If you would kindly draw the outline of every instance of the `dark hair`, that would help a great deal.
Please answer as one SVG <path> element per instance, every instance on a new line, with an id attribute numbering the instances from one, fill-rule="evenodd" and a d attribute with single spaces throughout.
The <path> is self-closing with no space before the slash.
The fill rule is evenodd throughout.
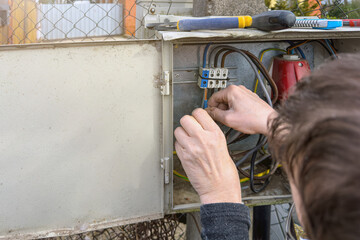
<path id="1" fill-rule="evenodd" d="M 347 54 L 341 56 L 336 60 L 326 63 L 308 77 L 298 83 L 294 92 L 278 107 L 278 116 L 269 121 L 270 127 L 270 146 L 274 155 L 284 166 L 288 176 L 298 189 L 303 206 L 302 218 L 305 229 L 312 240 L 336 240 L 360 239 L 360 69 L 360 54 Z"/>

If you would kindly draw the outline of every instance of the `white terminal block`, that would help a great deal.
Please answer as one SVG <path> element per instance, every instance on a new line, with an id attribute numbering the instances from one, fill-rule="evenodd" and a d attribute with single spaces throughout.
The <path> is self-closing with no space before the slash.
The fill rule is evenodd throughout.
<path id="1" fill-rule="evenodd" d="M 225 68 L 200 68 L 199 73 L 198 83 L 199 87 L 204 89 L 207 88 L 226 88 L 228 78 L 229 70 Z"/>

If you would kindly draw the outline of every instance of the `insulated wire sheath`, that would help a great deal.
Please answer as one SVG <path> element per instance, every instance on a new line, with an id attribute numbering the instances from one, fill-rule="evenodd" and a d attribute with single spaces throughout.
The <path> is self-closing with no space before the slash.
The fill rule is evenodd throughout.
<path id="1" fill-rule="evenodd" d="M 206 68 L 207 64 L 207 56 L 208 50 L 210 46 L 212 43 L 208 43 L 205 48 L 204 50 L 203 57 L 203 68 Z"/>
<path id="2" fill-rule="evenodd" d="M 331 52 L 335 59 L 336 57 L 337 59 L 337 56 L 334 51 L 330 44 L 329 45 L 329 40 L 327 39 L 325 39 L 325 42 Z"/>
<path id="3" fill-rule="evenodd" d="M 190 182 L 190 180 L 185 176 L 181 174 L 175 170 L 173 170 L 173 174 L 178 177 L 183 179 L 184 180 L 188 182 Z M 269 172 L 269 170 L 265 170 L 267 171 L 264 171 L 260 173 L 255 175 L 255 177 L 261 177 L 268 174 Z M 246 177 L 240 179 L 240 183 L 242 183 L 246 182 L 250 180 L 248 177 Z"/>
<path id="4" fill-rule="evenodd" d="M 224 64 L 225 59 L 227 55 L 233 52 L 236 52 L 241 54 L 248 62 L 254 71 L 258 79 L 260 79 L 260 85 L 262 88 L 269 105 L 272 107 L 272 101 L 269 94 L 259 73 L 256 68 L 255 64 L 252 61 L 248 55 L 250 55 L 253 60 L 258 64 L 262 63 L 258 62 L 257 58 L 249 52 L 229 46 L 229 47 L 223 49 L 218 52 L 222 51 L 227 50 L 229 51 L 223 55 L 223 59 L 222 64 Z M 237 140 L 238 138 L 243 137 L 243 134 L 239 132 L 236 132 L 228 142 L 228 144 L 230 144 Z M 266 71 L 266 69 L 262 69 L 259 65 L 257 67 L 262 70 L 260 71 L 265 73 L 262 73 L 267 76 L 268 81 L 272 81 L 273 82 L 271 78 Z M 277 91 L 275 83 L 272 83 L 275 91 L 274 96 L 275 96 L 274 101 L 275 102 L 277 98 Z M 219 55 L 217 52 L 217 57 L 215 57 L 216 59 Z"/>
<path id="5" fill-rule="evenodd" d="M 233 51 L 241 54 L 248 62 L 254 71 L 255 75 L 256 73 L 257 78 L 261 80 L 260 83 L 260 85 L 264 92 L 265 97 L 269 105 L 272 107 L 272 101 L 268 92 L 267 91 L 263 81 L 260 75 L 257 70 L 255 65 L 252 61 L 246 54 L 243 50 L 235 48 L 236 47 L 226 46 L 220 46 L 222 47 L 220 48 L 225 48 L 228 50 L 233 50 Z M 219 45 L 218 47 L 214 48 L 210 53 L 209 59 L 211 61 L 211 57 L 214 51 L 214 49 L 219 49 L 220 47 Z M 211 62 L 209 63 L 211 64 Z"/>
<path id="6" fill-rule="evenodd" d="M 251 159 L 250 176 L 250 189 L 255 193 L 257 193 L 265 189 L 270 182 L 270 179 L 272 174 L 268 174 L 267 178 L 266 178 L 264 183 L 260 185 L 262 186 L 256 190 L 255 185 L 259 185 L 257 184 L 255 184 L 254 179 L 255 181 L 254 177 L 255 161 L 257 154 L 257 152 L 254 152 Z"/>
<path id="7" fill-rule="evenodd" d="M 269 49 L 265 49 L 261 51 L 259 59 L 260 59 L 260 62 L 262 62 L 264 54 L 269 51 L 278 51 L 285 52 L 286 54 L 286 50 L 281 49 L 277 48 L 267 48 Z M 257 91 L 259 80 L 260 79 L 256 79 L 256 80 L 255 84 L 254 89 L 255 94 Z M 259 72 L 260 74 L 260 69 Z"/>
<path id="8" fill-rule="evenodd" d="M 277 100 L 278 96 L 278 90 L 276 84 L 270 75 L 266 68 L 259 60 L 256 56 L 249 52 L 245 50 L 240 50 L 243 52 L 249 57 L 258 69 L 261 73 L 265 78 L 270 85 L 272 92 L 273 98 L 272 96 L 272 101 L 273 105 Z M 223 54 L 221 62 L 221 66 L 224 67 L 225 63 L 225 58 L 230 54 L 233 52 L 237 52 L 232 48 L 225 48 L 227 49 L 223 49 L 218 52 L 215 57 L 215 61 L 216 63 L 217 59 L 221 52 L 226 51 L 228 51 L 224 54 Z"/>
<path id="9" fill-rule="evenodd" d="M 262 137 L 262 139 L 259 144 L 258 144 L 253 148 L 248 151 L 242 158 L 235 163 L 236 167 L 238 167 L 244 162 L 248 159 L 247 158 L 255 152 L 256 152 L 266 143 L 267 139 L 261 135 L 260 136 L 260 140 Z"/>
<path id="10" fill-rule="evenodd" d="M 203 68 L 206 68 L 207 64 L 207 56 L 208 50 L 210 46 L 213 43 L 208 43 L 205 48 L 204 50 L 203 57 Z M 206 107 L 207 103 L 206 105 L 207 97 L 207 89 L 204 89 L 204 93 L 202 103 L 202 108 L 206 108 L 207 106 Z"/>

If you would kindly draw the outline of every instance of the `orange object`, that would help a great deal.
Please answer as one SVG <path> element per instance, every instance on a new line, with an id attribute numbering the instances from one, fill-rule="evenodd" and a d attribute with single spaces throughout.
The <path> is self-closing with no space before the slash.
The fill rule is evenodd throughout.
<path id="1" fill-rule="evenodd" d="M 320 16 L 318 17 L 322 18 L 321 15 L 321 10 L 320 12 L 321 6 L 321 1 L 311 0 L 309 0 L 309 5 L 312 6 L 316 5 L 316 7 L 310 15 L 313 16 Z"/>
<path id="2" fill-rule="evenodd" d="M 136 25 L 136 0 L 121 0 L 121 2 L 123 5 L 123 18 L 124 34 L 129 35 L 135 37 Z"/>

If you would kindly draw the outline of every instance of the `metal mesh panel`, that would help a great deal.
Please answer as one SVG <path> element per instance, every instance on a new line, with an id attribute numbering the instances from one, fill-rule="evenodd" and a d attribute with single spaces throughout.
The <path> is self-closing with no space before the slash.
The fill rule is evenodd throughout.
<path id="1" fill-rule="evenodd" d="M 0 44 L 17 44 L 36 43 L 50 41 L 64 42 L 65 41 L 84 41 L 107 40 L 114 40 L 134 38 L 150 38 L 154 37 L 154 32 L 149 33 L 144 30 L 144 18 L 150 14 L 174 14 L 175 10 L 178 14 L 191 15 L 192 4 L 189 0 L 179 1 L 147 1 L 125 0 L 88 0 L 84 1 L 72 0 L 12 0 L 10 1 L 0 0 Z"/>
<path id="2" fill-rule="evenodd" d="M 127 225 L 111 228 L 90 232 L 68 236 L 62 237 L 46 238 L 43 240 L 134 240 L 132 239 L 141 240 L 150 240 L 154 239 L 159 240 L 186 240 L 186 225 L 181 222 L 185 216 L 185 214 L 179 214 L 177 215 L 169 215 L 162 219 L 145 222 L 134 224 Z"/>
<path id="3" fill-rule="evenodd" d="M 156 0 L 141 1 L 131 0 L 88 0 L 84 1 L 72 0 L 0 0 L 0 44 L 15 44 L 36 43 L 50 41 L 80 41 L 113 40 L 135 38 L 146 39 L 155 37 L 153 31 L 145 30 L 144 25 L 144 18 L 148 15 L 163 14 L 192 15 L 192 0 Z M 352 0 L 354 1 L 331 0 L 322 1 L 318 0 L 293 0 L 289 1 L 285 0 L 278 0 L 276 5 L 271 8 L 276 9 L 288 9 L 300 16 L 318 16 L 324 18 L 359 18 L 360 12 L 360 1 Z"/>

